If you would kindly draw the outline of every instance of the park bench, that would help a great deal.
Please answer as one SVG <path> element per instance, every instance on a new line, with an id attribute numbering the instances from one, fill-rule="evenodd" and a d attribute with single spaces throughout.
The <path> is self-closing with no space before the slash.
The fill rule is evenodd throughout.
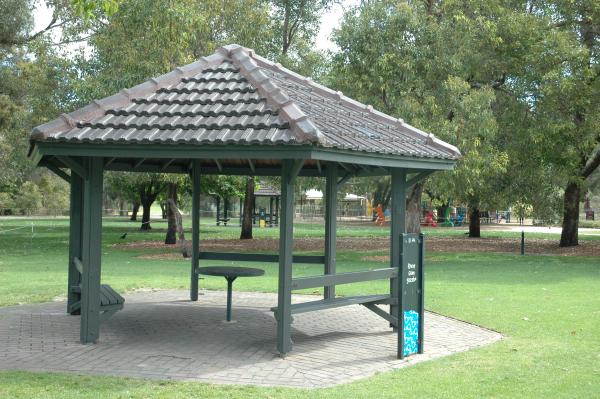
<path id="1" fill-rule="evenodd" d="M 100 289 L 100 319 L 103 321 L 109 318 L 117 311 L 123 309 L 124 305 L 125 299 L 119 294 L 109 285 L 105 284 L 101 284 Z M 78 314 L 81 308 L 81 302 L 79 301 L 73 303 L 69 311 L 72 314 Z M 75 265 L 80 274 L 82 273 L 83 267 L 82 263 L 78 258 L 74 258 Z M 71 287 L 71 292 L 78 294 L 81 294 L 81 285 L 76 285 Z"/>

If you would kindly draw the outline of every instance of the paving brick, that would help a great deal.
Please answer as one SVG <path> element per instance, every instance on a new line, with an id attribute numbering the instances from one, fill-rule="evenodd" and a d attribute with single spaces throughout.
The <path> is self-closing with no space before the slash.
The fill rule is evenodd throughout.
<path id="1" fill-rule="evenodd" d="M 0 309 L 0 370 L 17 370 L 69 372 L 88 374 L 117 375 L 141 378 L 189 380 L 225 384 L 244 384 L 314 388 L 340 384 L 491 343 L 502 338 L 498 333 L 440 315 L 427 313 L 425 320 L 425 353 L 402 360 L 396 360 L 396 334 L 392 333 L 387 322 L 359 305 L 296 315 L 293 326 L 294 351 L 283 360 L 276 353 L 276 323 L 269 310 L 277 301 L 275 294 L 235 293 L 235 323 L 222 323 L 225 313 L 226 293 L 210 291 L 201 296 L 198 302 L 187 302 L 188 291 L 178 290 L 136 293 L 126 296 L 126 307 L 101 326 L 101 340 L 97 345 L 79 345 L 79 317 L 66 314 L 64 302 L 17 306 Z M 303 302 L 314 298 L 298 295 L 293 298 L 294 302 Z"/>

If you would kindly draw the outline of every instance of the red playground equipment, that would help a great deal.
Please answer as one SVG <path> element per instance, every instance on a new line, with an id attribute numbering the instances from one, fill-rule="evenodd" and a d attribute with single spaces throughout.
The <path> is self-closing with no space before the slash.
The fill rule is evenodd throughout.
<path id="1" fill-rule="evenodd" d="M 375 221 L 374 222 L 375 225 L 384 226 L 385 224 L 385 215 L 381 204 L 378 204 L 376 211 L 377 216 Z"/>
<path id="2" fill-rule="evenodd" d="M 434 215 L 432 211 L 428 211 L 425 217 L 424 223 L 423 224 L 424 226 L 437 227 L 437 223 L 434 219 Z"/>

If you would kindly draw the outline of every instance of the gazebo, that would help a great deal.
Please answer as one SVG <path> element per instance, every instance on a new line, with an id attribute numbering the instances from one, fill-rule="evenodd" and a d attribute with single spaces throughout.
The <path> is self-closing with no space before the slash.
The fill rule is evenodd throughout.
<path id="1" fill-rule="evenodd" d="M 86 106 L 35 128 L 31 135 L 30 156 L 36 164 L 46 167 L 69 182 L 71 187 L 68 277 L 68 313 L 81 314 L 80 337 L 81 343 L 94 343 L 98 340 L 101 321 L 124 305 L 121 297 L 108 286 L 101 285 L 101 243 L 103 171 L 179 173 L 189 174 L 192 182 L 192 251 L 190 277 L 190 300 L 198 301 L 198 268 L 201 260 L 226 260 L 279 262 L 278 304 L 274 311 L 277 322 L 277 349 L 283 355 L 292 351 L 291 328 L 293 314 L 361 303 L 398 327 L 402 317 L 400 288 L 401 235 L 405 230 L 405 201 L 407 188 L 435 171 L 452 169 L 461 154 L 456 148 L 396 118 L 386 115 L 257 55 L 252 50 L 236 45 L 228 45 L 209 56 L 106 98 L 94 101 Z M 201 251 L 199 213 L 200 184 L 203 174 L 228 175 L 281 176 L 281 205 L 279 221 L 279 254 L 222 253 Z M 391 264 L 386 268 L 348 273 L 336 273 L 336 196 L 341 185 L 351 177 L 392 175 Z M 294 186 L 298 176 L 322 176 L 326 178 L 326 199 L 325 250 L 322 256 L 294 255 L 292 251 Z M 335 297 L 335 285 L 388 278 L 391 291 L 377 295 Z M 324 287 L 324 298 L 306 303 L 292 303 L 292 290 Z M 293 263 L 324 264 L 323 275 L 294 278 Z M 390 313 L 383 311 L 377 304 L 389 304 Z"/>
<path id="2" fill-rule="evenodd" d="M 254 193 L 253 224 L 256 224 L 256 219 L 261 215 L 256 211 L 257 198 L 269 198 L 269 204 L 268 213 L 266 213 L 266 217 L 268 217 L 268 223 L 269 227 L 273 227 L 273 225 L 278 225 L 279 207 L 279 203 L 281 195 L 281 192 L 270 185 L 263 182 L 259 182 L 258 188 Z"/>

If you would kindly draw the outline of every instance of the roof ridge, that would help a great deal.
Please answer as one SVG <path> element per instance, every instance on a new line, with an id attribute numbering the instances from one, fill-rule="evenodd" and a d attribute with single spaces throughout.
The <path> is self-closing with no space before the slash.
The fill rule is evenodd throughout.
<path id="1" fill-rule="evenodd" d="M 218 53 L 232 60 L 234 65 L 240 69 L 240 73 L 267 99 L 267 103 L 271 103 L 274 108 L 279 110 L 279 115 L 290 124 L 291 130 L 298 136 L 300 142 L 318 143 L 324 145 L 326 144 L 326 139 L 323 134 L 295 102 L 276 84 L 266 75 L 262 71 L 253 58 L 254 56 L 253 51 L 241 46 L 233 44 L 219 48 Z"/>
<path id="2" fill-rule="evenodd" d="M 328 97 L 350 106 L 360 111 L 367 112 L 378 120 L 386 122 L 393 122 L 397 127 L 406 129 L 410 132 L 422 139 L 426 139 L 426 144 L 454 152 L 456 155 L 460 156 L 460 150 L 456 147 L 439 139 L 431 133 L 427 133 L 407 123 L 403 119 L 393 117 L 375 109 L 370 105 L 359 102 L 346 96 L 340 91 L 335 91 L 325 86 L 315 82 L 310 78 L 301 75 L 284 67 L 279 63 L 275 63 L 261 56 L 254 53 L 253 50 L 245 49 L 252 59 L 261 67 L 277 72 L 285 74 L 285 76 L 299 83 L 306 84 L 317 91 L 317 93 Z"/>
<path id="3" fill-rule="evenodd" d="M 131 104 L 133 99 L 144 96 L 157 91 L 163 88 L 179 83 L 184 78 L 193 76 L 201 72 L 206 68 L 220 63 L 225 58 L 219 53 L 215 53 L 209 56 L 202 57 L 196 61 L 182 67 L 178 67 L 167 73 L 151 79 L 147 80 L 142 83 L 132 87 L 123 89 L 116 94 L 97 100 L 93 101 L 87 105 L 72 112 L 63 114 L 59 117 L 36 127 L 32 131 L 30 138 L 31 141 L 46 139 L 49 135 L 72 129 L 76 124 L 88 122 L 98 117 L 105 115 L 107 110 L 117 108 L 121 108 Z"/>

